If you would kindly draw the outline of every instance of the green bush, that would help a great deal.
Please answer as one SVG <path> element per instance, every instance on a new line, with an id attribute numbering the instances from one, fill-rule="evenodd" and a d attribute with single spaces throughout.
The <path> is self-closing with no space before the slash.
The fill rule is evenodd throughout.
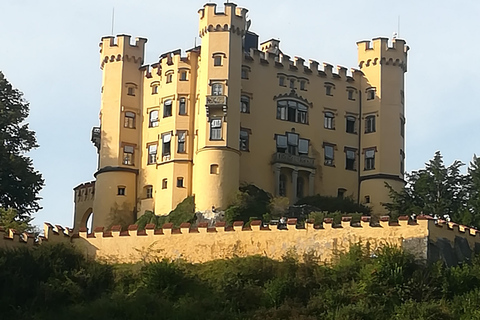
<path id="1" fill-rule="evenodd" d="M 326 196 L 316 195 L 302 198 L 297 203 L 297 205 L 301 205 L 306 204 L 318 208 L 318 211 L 321 211 L 331 213 L 339 212 L 343 214 L 360 213 L 364 215 L 371 215 L 371 209 L 363 205 L 356 202 L 350 197 L 343 197 L 345 198 Z"/>

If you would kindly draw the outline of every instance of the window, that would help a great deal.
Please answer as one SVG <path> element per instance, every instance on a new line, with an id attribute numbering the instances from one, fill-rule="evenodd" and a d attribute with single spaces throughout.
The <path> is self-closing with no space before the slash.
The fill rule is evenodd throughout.
<path id="1" fill-rule="evenodd" d="M 242 67 L 241 76 L 242 79 L 249 79 L 249 69 L 246 67 Z"/>
<path id="2" fill-rule="evenodd" d="M 135 113 L 133 112 L 125 112 L 124 127 L 127 128 L 135 128 Z"/>
<path id="3" fill-rule="evenodd" d="M 369 149 L 366 149 L 365 152 L 365 170 L 371 170 L 375 169 L 375 149 L 373 148 Z"/>
<path id="4" fill-rule="evenodd" d="M 289 86 L 291 89 L 295 89 L 295 79 L 290 79 L 289 82 Z"/>
<path id="5" fill-rule="evenodd" d="M 165 177 L 162 181 L 162 189 L 167 189 L 168 185 L 168 181 Z"/>
<path id="6" fill-rule="evenodd" d="M 157 110 L 151 110 L 149 114 L 149 127 L 158 127 L 159 123 L 159 111 Z"/>
<path id="7" fill-rule="evenodd" d="M 285 78 L 283 77 L 279 77 L 279 86 L 286 86 L 285 83 Z"/>
<path id="8" fill-rule="evenodd" d="M 157 145 L 155 144 L 153 145 L 149 145 L 148 148 L 148 158 L 147 163 L 148 165 L 153 164 L 157 163 L 156 162 L 157 149 Z"/>
<path id="9" fill-rule="evenodd" d="M 179 101 L 179 115 L 185 115 L 187 114 L 186 105 L 186 99 L 184 98 L 180 98 Z"/>
<path id="10" fill-rule="evenodd" d="M 334 146 L 325 144 L 324 147 L 324 165 L 329 166 L 334 166 Z"/>
<path id="11" fill-rule="evenodd" d="M 162 135 L 162 156 L 164 157 L 169 157 L 171 153 L 171 133 L 165 133 L 163 134 Z M 166 160 L 165 158 L 163 159 Z"/>
<path id="12" fill-rule="evenodd" d="M 214 66 L 222 66 L 222 56 L 218 55 L 217 55 L 213 57 L 214 59 Z"/>
<path id="13" fill-rule="evenodd" d="M 401 137 L 404 137 L 405 133 L 405 120 L 401 118 L 400 121 L 400 133 Z"/>
<path id="14" fill-rule="evenodd" d="M 153 87 L 152 85 L 152 94 L 158 94 L 158 85 L 154 85 Z"/>
<path id="15" fill-rule="evenodd" d="M 169 99 L 169 100 L 164 101 L 164 111 L 163 118 L 172 116 L 172 100 Z"/>
<path id="16" fill-rule="evenodd" d="M 187 71 L 181 71 L 180 74 L 180 81 L 187 81 Z"/>
<path id="17" fill-rule="evenodd" d="M 300 81 L 300 90 L 301 90 L 305 91 L 306 89 L 306 81 L 302 81 L 304 80 Z"/>
<path id="18" fill-rule="evenodd" d="M 283 135 L 276 135 L 276 142 L 277 152 L 281 153 L 285 153 L 287 148 L 287 136 Z"/>
<path id="19" fill-rule="evenodd" d="M 145 197 L 148 198 L 153 198 L 153 186 L 146 186 L 145 189 Z"/>
<path id="20" fill-rule="evenodd" d="M 212 95 L 223 95 L 223 84 L 221 83 L 213 83 L 212 86 Z"/>
<path id="21" fill-rule="evenodd" d="M 248 96 L 242 95 L 241 98 L 241 108 L 240 112 L 243 113 L 250 113 L 250 98 Z"/>
<path id="22" fill-rule="evenodd" d="M 298 144 L 298 154 L 301 155 L 307 156 L 308 155 L 309 145 L 309 140 L 300 138 Z"/>
<path id="23" fill-rule="evenodd" d="M 133 165 L 134 163 L 133 164 L 134 147 L 132 146 L 124 146 L 123 151 L 123 162 L 121 162 L 125 165 Z"/>
<path id="24" fill-rule="evenodd" d="M 219 168 L 218 164 L 211 164 L 210 167 L 210 174 L 218 174 L 219 172 Z"/>
<path id="25" fill-rule="evenodd" d="M 356 170 L 355 166 L 356 158 L 356 151 L 353 149 L 347 149 L 345 150 L 346 156 L 346 162 L 345 169 L 348 170 Z"/>
<path id="26" fill-rule="evenodd" d="M 246 130 L 242 129 L 240 130 L 240 134 L 239 149 L 242 151 L 249 151 L 249 132 Z"/>
<path id="27" fill-rule="evenodd" d="M 177 180 L 177 187 L 182 188 L 184 187 L 184 178 L 182 177 L 178 177 Z"/>
<path id="28" fill-rule="evenodd" d="M 403 175 L 404 175 L 405 169 L 405 154 L 403 150 L 400 150 L 400 174 Z"/>
<path id="29" fill-rule="evenodd" d="M 402 90 L 400 92 L 401 102 L 402 106 L 404 103 L 404 91 Z"/>
<path id="30" fill-rule="evenodd" d="M 325 83 L 325 92 L 327 96 L 333 96 L 333 93 L 334 85 L 330 83 Z"/>
<path id="31" fill-rule="evenodd" d="M 222 138 L 222 120 L 218 118 L 215 118 L 210 121 L 210 140 L 221 140 Z"/>
<path id="32" fill-rule="evenodd" d="M 120 187 L 117 187 L 117 195 L 119 195 L 124 196 L 126 193 L 126 188 L 122 186 L 118 186 Z"/>
<path id="33" fill-rule="evenodd" d="M 178 143 L 177 148 L 177 152 L 180 153 L 185 153 L 186 151 L 185 145 L 186 135 L 186 131 L 177 131 Z"/>
<path id="34" fill-rule="evenodd" d="M 364 203 L 368 204 L 369 202 L 370 204 L 371 199 L 370 201 L 370 196 L 368 195 L 367 194 L 364 198 Z"/>
<path id="35" fill-rule="evenodd" d="M 355 99 L 354 95 L 355 91 L 355 89 L 351 88 L 347 88 L 347 96 L 348 100 L 354 101 Z"/>
<path id="36" fill-rule="evenodd" d="M 166 83 L 171 83 L 173 80 L 173 71 L 171 71 L 165 74 L 166 79 Z"/>
<path id="37" fill-rule="evenodd" d="M 324 128 L 333 130 L 334 128 L 335 130 L 334 121 L 334 113 L 330 112 L 325 112 L 324 117 Z"/>
<path id="38" fill-rule="evenodd" d="M 338 188 L 337 193 L 337 197 L 343 199 L 346 192 L 346 189 L 342 188 Z"/>
<path id="39" fill-rule="evenodd" d="M 370 115 L 365 118 L 365 133 L 371 133 L 376 131 L 375 120 L 376 122 L 375 115 Z"/>
<path id="40" fill-rule="evenodd" d="M 282 196 L 286 196 L 286 176 L 284 174 L 280 174 L 279 183 L 279 195 Z"/>
<path id="41" fill-rule="evenodd" d="M 294 133 L 287 133 L 287 153 L 294 155 L 296 155 L 299 141 L 299 135 Z"/>
<path id="42" fill-rule="evenodd" d="M 376 90 L 375 88 L 368 88 L 367 90 L 366 88 L 367 100 L 373 100 L 375 98 Z"/>
<path id="43" fill-rule="evenodd" d="M 135 96 L 135 88 L 133 87 L 128 87 L 127 90 L 127 95 L 131 96 Z"/>
<path id="44" fill-rule="evenodd" d="M 347 116 L 346 119 L 346 132 L 349 133 L 356 133 L 356 130 L 355 126 L 356 122 L 356 118 L 352 116 Z"/>
<path id="45" fill-rule="evenodd" d="M 281 100 L 277 102 L 277 119 L 306 124 L 308 123 L 308 108 L 305 104 L 292 100 Z"/>

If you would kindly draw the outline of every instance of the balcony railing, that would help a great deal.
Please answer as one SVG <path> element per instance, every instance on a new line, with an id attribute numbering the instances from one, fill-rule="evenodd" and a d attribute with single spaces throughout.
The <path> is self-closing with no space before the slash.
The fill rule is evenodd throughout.
<path id="1" fill-rule="evenodd" d="M 315 168 L 315 160 L 314 158 L 310 158 L 306 156 L 299 156 L 286 153 L 282 153 L 276 152 L 278 153 L 274 153 L 272 159 L 272 163 L 281 163 L 310 168 Z"/>
<path id="2" fill-rule="evenodd" d="M 227 104 L 227 96 L 223 95 L 210 95 L 206 96 L 206 105 L 209 106 L 222 106 Z"/>

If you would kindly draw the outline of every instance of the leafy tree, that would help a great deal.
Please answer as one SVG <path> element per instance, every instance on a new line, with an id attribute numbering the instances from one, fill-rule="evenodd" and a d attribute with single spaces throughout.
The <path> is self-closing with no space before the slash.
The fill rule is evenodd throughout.
<path id="1" fill-rule="evenodd" d="M 433 159 L 426 163 L 425 168 L 406 175 L 407 186 L 399 192 L 395 190 L 387 184 L 392 202 L 385 205 L 390 211 L 399 214 L 422 214 L 436 215 L 440 217 L 447 216 L 458 222 L 462 222 L 462 218 L 467 209 L 466 205 L 467 193 L 465 187 L 465 176 L 460 173 L 460 169 L 464 164 L 457 160 L 447 167 L 444 164 L 442 154 L 437 150 Z"/>
<path id="2" fill-rule="evenodd" d="M 225 211 L 225 219 L 228 224 L 231 224 L 235 221 L 242 221 L 247 222 L 252 219 L 250 218 L 261 219 L 264 214 L 270 212 L 270 208 L 272 196 L 270 194 L 254 185 L 248 184 L 240 186 L 240 187 L 232 204 Z"/>
<path id="3" fill-rule="evenodd" d="M 44 185 L 44 181 L 40 173 L 33 168 L 32 160 L 24 154 L 32 149 L 38 147 L 35 137 L 34 131 L 29 130 L 28 124 L 25 121 L 29 113 L 29 103 L 23 98 L 23 94 L 12 86 L 0 71 L 0 207 L 6 209 L 11 208 L 16 209 L 17 215 L 17 220 L 23 221 L 27 221 L 31 214 L 40 209 L 38 193 Z"/>
<path id="4" fill-rule="evenodd" d="M 468 202 L 469 213 L 471 214 L 471 220 L 469 224 L 479 226 L 480 224 L 480 159 L 475 154 L 473 158 L 468 169 L 468 174 L 466 178 L 467 182 Z"/>
<path id="5" fill-rule="evenodd" d="M 337 212 L 350 214 L 355 212 L 362 213 L 366 215 L 370 215 L 371 209 L 365 206 L 354 201 L 351 197 L 347 197 L 343 198 L 342 197 L 322 196 L 317 194 L 317 195 L 305 197 L 301 199 L 297 202 L 297 205 L 308 204 L 319 209 L 316 211 L 322 211 L 330 213 L 335 213 Z"/>

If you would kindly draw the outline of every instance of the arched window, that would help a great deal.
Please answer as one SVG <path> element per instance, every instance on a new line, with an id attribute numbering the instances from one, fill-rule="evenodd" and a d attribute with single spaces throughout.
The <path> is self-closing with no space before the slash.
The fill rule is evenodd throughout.
<path id="1" fill-rule="evenodd" d="M 308 107 L 304 104 L 300 102 L 293 100 L 278 100 L 277 103 L 277 119 L 306 124 L 308 123 Z"/>

